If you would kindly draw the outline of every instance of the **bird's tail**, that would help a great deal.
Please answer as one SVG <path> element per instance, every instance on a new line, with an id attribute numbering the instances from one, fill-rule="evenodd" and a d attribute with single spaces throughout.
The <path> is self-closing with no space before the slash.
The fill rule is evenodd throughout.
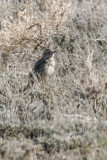
<path id="1" fill-rule="evenodd" d="M 27 85 L 23 90 L 24 93 L 27 89 L 29 89 L 33 86 L 34 82 L 34 78 L 32 74 L 32 72 L 30 72 L 29 75 L 28 79 L 28 83 Z"/>

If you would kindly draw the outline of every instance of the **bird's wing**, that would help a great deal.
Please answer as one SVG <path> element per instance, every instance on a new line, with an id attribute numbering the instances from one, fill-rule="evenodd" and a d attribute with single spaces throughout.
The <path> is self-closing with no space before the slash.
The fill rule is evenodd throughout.
<path id="1" fill-rule="evenodd" d="M 45 65 L 45 61 L 42 57 L 40 60 L 36 62 L 33 68 L 34 71 L 37 72 L 41 71 L 44 67 Z"/>

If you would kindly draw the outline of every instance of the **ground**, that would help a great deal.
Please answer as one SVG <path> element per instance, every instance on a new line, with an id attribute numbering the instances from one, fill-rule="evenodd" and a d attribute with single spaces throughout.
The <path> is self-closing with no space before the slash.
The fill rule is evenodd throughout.
<path id="1" fill-rule="evenodd" d="M 53 1 L 51 0 L 45 0 L 37 1 L 31 0 L 14 3 L 10 0 L 7 4 L 4 0 L 0 2 L 1 9 L 0 14 L 0 68 L 0 159 L 3 160 L 54 160 L 80 160 L 106 160 L 107 154 L 107 28 L 107 1 L 91 0 L 93 1 L 83 0 L 68 1 L 60 0 Z M 51 77 L 47 77 L 45 83 L 35 82 L 34 86 L 23 92 L 28 82 L 28 75 L 34 64 L 41 56 L 46 47 L 57 51 L 55 56 L 56 60 L 56 65 L 55 72 Z"/>

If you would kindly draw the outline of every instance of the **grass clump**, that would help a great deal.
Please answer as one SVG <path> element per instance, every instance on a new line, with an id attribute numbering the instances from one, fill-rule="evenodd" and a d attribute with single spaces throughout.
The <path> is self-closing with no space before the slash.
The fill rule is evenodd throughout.
<path id="1" fill-rule="evenodd" d="M 25 2 L 17 3 L 17 4 L 8 2 L 8 7 L 5 3 L 2 6 L 2 11 L 7 8 L 6 12 L 0 12 L 0 53 L 1 59 L 0 66 L 0 158 L 8 160 L 9 159 L 17 160 L 24 159 L 58 159 L 67 160 L 80 158 L 84 160 L 93 159 L 104 160 L 107 156 L 107 138 L 106 134 L 107 126 L 107 100 L 106 96 L 107 92 L 107 67 L 106 63 L 107 59 L 107 32 L 106 28 L 107 14 L 106 0 L 99 2 L 98 0 L 88 1 L 79 1 L 79 0 L 68 2 L 61 0 L 51 1 L 53 0 L 42 0 L 38 1 L 31 0 Z M 28 81 L 28 74 L 34 64 L 40 57 L 45 48 L 49 48 L 57 51 L 56 56 L 56 69 L 53 77 L 49 77 L 44 85 L 35 83 L 33 87 L 26 92 L 22 92 Z"/>

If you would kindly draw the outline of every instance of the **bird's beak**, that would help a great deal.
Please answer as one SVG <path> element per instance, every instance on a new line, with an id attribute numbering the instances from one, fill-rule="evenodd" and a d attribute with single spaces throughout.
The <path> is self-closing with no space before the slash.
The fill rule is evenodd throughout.
<path id="1" fill-rule="evenodd" d="M 55 51 L 51 52 L 53 53 L 57 52 Z"/>

